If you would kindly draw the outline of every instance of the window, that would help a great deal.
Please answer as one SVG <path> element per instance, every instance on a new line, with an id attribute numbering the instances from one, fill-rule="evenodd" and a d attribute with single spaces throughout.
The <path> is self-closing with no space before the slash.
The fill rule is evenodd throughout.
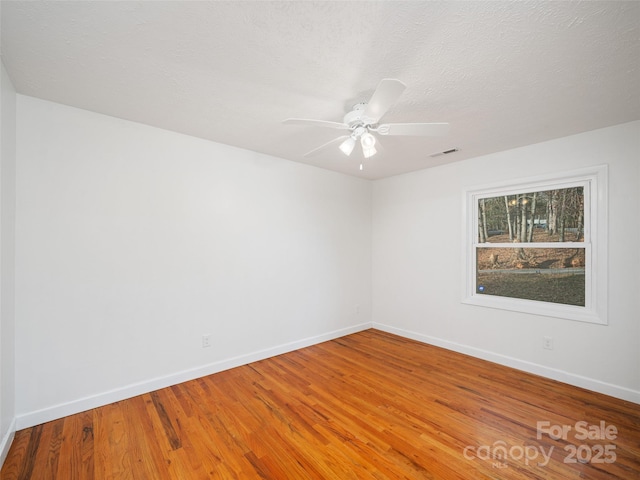
<path id="1" fill-rule="evenodd" d="M 505 184 L 488 186 L 466 191 L 465 294 L 464 303 L 602 324 L 606 324 L 606 270 L 607 234 L 606 228 L 607 174 L 606 165 L 552 176 L 541 177 Z"/>

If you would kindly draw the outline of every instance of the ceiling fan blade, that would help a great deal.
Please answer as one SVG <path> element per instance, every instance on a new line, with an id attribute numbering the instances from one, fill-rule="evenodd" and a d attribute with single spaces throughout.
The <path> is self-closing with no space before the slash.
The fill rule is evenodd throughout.
<path id="1" fill-rule="evenodd" d="M 405 89 L 407 85 L 396 79 L 385 79 L 381 80 L 367 105 L 364 115 L 372 124 L 377 123 L 380 119 L 398 99 Z"/>
<path id="2" fill-rule="evenodd" d="M 449 131 L 450 125 L 447 123 L 393 123 L 379 125 L 374 131 L 381 135 L 417 136 L 437 136 L 444 135 Z"/>
<path id="3" fill-rule="evenodd" d="M 334 122 L 321 120 L 310 119 L 292 118 L 288 118 L 281 123 L 286 124 L 299 125 L 312 126 L 316 126 L 329 128 L 340 129 L 349 129 L 349 126 L 343 123 Z"/>
<path id="4" fill-rule="evenodd" d="M 349 135 L 344 135 L 330 141 L 304 154 L 305 157 L 313 156 L 335 145 L 337 145 L 349 137 Z"/>

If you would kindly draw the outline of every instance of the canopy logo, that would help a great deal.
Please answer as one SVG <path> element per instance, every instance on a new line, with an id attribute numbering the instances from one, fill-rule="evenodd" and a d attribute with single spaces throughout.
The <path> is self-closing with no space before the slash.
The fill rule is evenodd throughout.
<path id="1" fill-rule="evenodd" d="M 611 463 L 616 461 L 615 443 L 593 443 L 606 441 L 611 442 L 617 438 L 618 432 L 617 426 L 601 421 L 597 424 L 590 424 L 585 421 L 579 421 L 572 425 L 558 424 L 553 424 L 549 421 L 538 421 L 536 425 L 536 440 L 543 440 L 545 436 L 555 441 L 560 440 L 567 442 L 575 441 L 579 442 L 590 441 L 586 443 L 575 444 L 569 443 L 562 448 L 566 453 L 562 463 L 590 463 L 594 464 Z M 490 445 L 476 446 L 467 445 L 462 452 L 467 461 L 478 459 L 492 462 L 492 468 L 508 468 L 510 461 L 523 462 L 526 466 L 535 465 L 542 467 L 547 466 L 556 447 L 552 445 L 547 447 L 540 445 L 522 445 L 508 446 L 505 441 L 499 440 Z"/>
<path id="2" fill-rule="evenodd" d="M 472 460 L 476 458 L 483 460 L 493 460 L 492 468 L 507 468 L 509 460 L 519 461 L 524 460 L 525 465 L 529 466 L 530 462 L 537 461 L 540 456 L 543 462 L 537 462 L 537 466 L 546 466 L 550 461 L 554 446 L 549 447 L 548 452 L 541 446 L 530 445 L 522 446 L 516 445 L 508 448 L 506 442 L 499 440 L 490 445 L 476 447 L 470 446 L 466 446 L 462 453 L 467 460 Z"/>

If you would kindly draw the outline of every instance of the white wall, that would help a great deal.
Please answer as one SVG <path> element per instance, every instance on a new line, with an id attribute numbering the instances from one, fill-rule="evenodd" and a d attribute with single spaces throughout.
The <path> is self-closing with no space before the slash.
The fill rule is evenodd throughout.
<path id="1" fill-rule="evenodd" d="M 640 227 L 634 222 L 638 209 L 640 121 L 370 183 L 351 177 L 24 96 L 17 95 L 16 318 L 16 427 L 22 428 L 119 399 L 366 328 L 370 325 L 400 334 L 640 402 L 639 250 Z M 462 192 L 465 187 L 609 163 L 609 199 L 609 326 L 604 326 L 462 305 Z M 554 351 L 542 349 L 542 336 L 554 337 Z M 201 348 L 201 335 L 213 334 L 213 347 Z"/>
<path id="2" fill-rule="evenodd" d="M 373 190 L 373 319 L 375 327 L 617 396 L 640 403 L 640 250 L 638 246 L 640 227 L 638 222 L 640 178 L 640 121 L 455 163 L 374 182 Z M 601 164 L 609 164 L 609 326 L 604 326 L 461 304 L 463 290 L 462 271 L 462 201 L 464 188 Z M 554 337 L 554 351 L 543 350 L 542 336 Z"/>
<path id="3" fill-rule="evenodd" d="M 14 246 L 15 224 L 15 179 L 16 157 L 16 96 L 14 88 L 2 62 L 0 62 L 0 466 L 4 462 L 15 431 L 15 400 L 14 325 Z"/>
<path id="4" fill-rule="evenodd" d="M 367 181 L 122 120 L 18 95 L 18 144 L 16 254 L 16 337 L 17 421 L 18 429 L 73 412 L 369 327 L 371 318 L 371 184 Z M 212 348 L 202 348 L 201 335 L 212 333 Z"/>

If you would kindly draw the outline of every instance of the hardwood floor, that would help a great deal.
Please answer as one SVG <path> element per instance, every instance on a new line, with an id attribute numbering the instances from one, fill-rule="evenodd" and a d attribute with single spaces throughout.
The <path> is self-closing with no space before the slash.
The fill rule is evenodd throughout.
<path id="1" fill-rule="evenodd" d="M 544 479 L 640 479 L 640 405 L 599 394 L 374 330 L 369 330 L 119 402 L 17 432 L 0 479 L 279 479 Z"/>

